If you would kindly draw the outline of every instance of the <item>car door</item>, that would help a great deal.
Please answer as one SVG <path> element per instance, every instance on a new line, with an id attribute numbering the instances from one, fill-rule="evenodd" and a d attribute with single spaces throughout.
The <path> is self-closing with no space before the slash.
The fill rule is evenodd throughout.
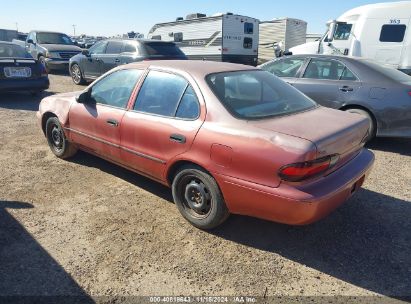
<path id="1" fill-rule="evenodd" d="M 205 112 L 201 110 L 201 93 L 194 83 L 188 81 L 180 75 L 162 71 L 151 70 L 146 77 L 140 89 L 133 107 L 125 114 L 121 128 L 122 135 L 121 140 L 123 161 L 132 168 L 161 181 L 167 163 L 171 160 L 189 149 L 200 127 L 204 120 Z"/>
<path id="2" fill-rule="evenodd" d="M 94 84 L 89 89 L 89 97 L 86 102 L 82 103 L 75 102 L 71 107 L 69 114 L 69 124 L 71 140 L 80 145 L 102 156 L 116 161 L 120 161 L 120 129 L 123 117 L 132 92 L 143 71 L 135 69 L 126 69 L 117 71 L 108 75 Z"/>
<path id="3" fill-rule="evenodd" d="M 108 42 L 106 47 L 105 54 L 101 56 L 102 64 L 102 74 L 103 74 L 119 65 L 120 65 L 120 54 L 123 48 L 123 42 L 120 40 L 114 40 Z"/>
<path id="4" fill-rule="evenodd" d="M 262 69 L 267 71 L 271 73 L 285 81 L 290 84 L 293 85 L 297 79 L 305 63 L 306 59 L 302 57 L 285 57 L 273 61 L 264 65 L 263 65 Z"/>
<path id="5" fill-rule="evenodd" d="M 88 56 L 84 56 L 81 63 L 81 67 L 86 78 L 93 78 L 91 79 L 98 78 L 102 73 L 102 60 L 101 58 L 104 54 L 107 45 L 107 41 L 101 41 L 89 49 L 89 54 Z"/>
<path id="6" fill-rule="evenodd" d="M 297 79 L 294 85 L 295 87 L 321 105 L 332 108 L 340 108 L 345 101 L 355 94 L 360 87 L 360 83 L 356 79 L 355 75 L 342 63 L 336 59 L 322 58 L 312 58 L 306 67 L 301 78 Z"/>

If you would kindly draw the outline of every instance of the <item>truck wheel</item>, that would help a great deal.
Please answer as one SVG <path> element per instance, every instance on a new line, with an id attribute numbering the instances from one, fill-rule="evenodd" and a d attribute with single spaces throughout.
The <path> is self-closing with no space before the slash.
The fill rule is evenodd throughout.
<path id="1" fill-rule="evenodd" d="M 55 155 L 60 158 L 65 159 L 69 158 L 76 154 L 78 149 L 76 145 L 68 141 L 66 137 L 59 121 L 57 117 L 49 117 L 46 123 L 46 137 L 50 148 Z"/>
<path id="2" fill-rule="evenodd" d="M 194 226 L 201 229 L 211 229 L 216 227 L 223 223 L 228 218 L 229 213 L 220 190 L 214 178 L 204 170 L 197 166 L 189 165 L 181 168 L 177 173 L 173 180 L 172 187 L 172 192 L 174 200 L 182 216 Z"/>
<path id="3" fill-rule="evenodd" d="M 355 108 L 349 108 L 344 111 L 355 114 L 358 114 L 368 118 L 369 124 L 369 134 L 366 140 L 366 142 L 368 142 L 372 140 L 376 135 L 376 124 L 374 119 L 369 112 L 366 111 L 361 109 Z"/>
<path id="4" fill-rule="evenodd" d="M 77 85 L 81 85 L 86 83 L 86 82 L 82 75 L 81 70 L 78 64 L 73 64 L 70 68 L 70 72 L 73 82 Z"/>
<path id="5" fill-rule="evenodd" d="M 45 57 L 43 56 L 39 56 L 39 57 L 38 59 L 40 63 L 44 65 L 45 68 L 47 73 L 51 72 L 50 71 L 47 66 L 45 59 Z"/>

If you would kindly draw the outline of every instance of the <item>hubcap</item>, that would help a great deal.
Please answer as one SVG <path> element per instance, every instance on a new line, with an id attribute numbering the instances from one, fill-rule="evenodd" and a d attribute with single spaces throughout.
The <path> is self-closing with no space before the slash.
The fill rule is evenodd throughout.
<path id="1" fill-rule="evenodd" d="M 211 208 L 211 196 L 206 187 L 201 181 L 197 180 L 191 180 L 186 186 L 184 196 L 187 204 L 189 208 L 199 215 L 207 215 Z"/>
<path id="2" fill-rule="evenodd" d="M 75 64 L 72 68 L 72 76 L 74 80 L 76 83 L 80 82 L 81 76 L 80 70 L 78 66 L 76 65 Z"/>
<path id="3" fill-rule="evenodd" d="M 61 130 L 57 127 L 59 126 L 54 125 L 52 128 L 51 133 L 51 139 L 52 143 L 56 150 L 61 150 L 63 145 L 63 136 Z"/>

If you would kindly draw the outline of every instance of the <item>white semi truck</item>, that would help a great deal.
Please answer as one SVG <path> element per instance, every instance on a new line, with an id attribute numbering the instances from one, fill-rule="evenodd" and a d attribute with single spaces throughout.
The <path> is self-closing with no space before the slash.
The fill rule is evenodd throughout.
<path id="1" fill-rule="evenodd" d="M 369 58 L 403 71 L 411 75 L 411 1 L 401 1 L 399 2 L 392 2 L 372 4 L 358 7 L 348 11 L 335 20 L 327 22 L 328 29 L 325 35 L 318 41 L 303 44 L 288 50 L 294 55 L 303 54 L 336 54 Z"/>

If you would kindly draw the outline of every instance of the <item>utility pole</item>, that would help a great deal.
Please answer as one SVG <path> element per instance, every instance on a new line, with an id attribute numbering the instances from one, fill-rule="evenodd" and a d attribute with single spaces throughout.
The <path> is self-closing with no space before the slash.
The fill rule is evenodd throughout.
<path id="1" fill-rule="evenodd" d="M 18 31 L 18 24 L 19 23 L 15 22 L 17 33 Z"/>
<path id="2" fill-rule="evenodd" d="M 76 34 L 76 25 L 75 24 L 71 25 L 73 26 L 74 36 L 75 38 Z"/>

